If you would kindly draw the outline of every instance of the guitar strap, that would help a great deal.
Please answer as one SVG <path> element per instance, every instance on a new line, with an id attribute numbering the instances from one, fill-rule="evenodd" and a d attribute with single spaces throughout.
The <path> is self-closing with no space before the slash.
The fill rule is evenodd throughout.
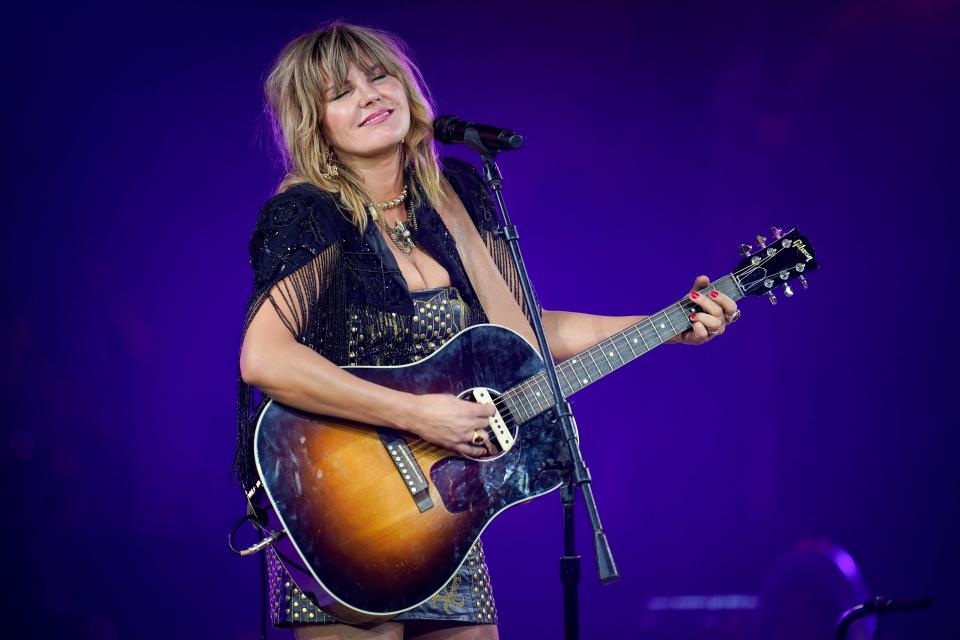
<path id="1" fill-rule="evenodd" d="M 537 340 L 527 318 L 493 260 L 470 216 L 448 181 L 442 176 L 441 183 L 443 202 L 439 203 L 438 213 L 453 236 L 460 258 L 468 278 L 487 317 L 490 322 L 511 329 L 523 337 L 539 352 Z"/>

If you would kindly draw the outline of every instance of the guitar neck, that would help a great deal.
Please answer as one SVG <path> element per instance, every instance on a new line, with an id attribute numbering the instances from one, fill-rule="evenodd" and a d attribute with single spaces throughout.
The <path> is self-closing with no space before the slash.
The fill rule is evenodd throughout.
<path id="1" fill-rule="evenodd" d="M 674 304 L 607 338 L 599 343 L 560 363 L 556 367 L 563 397 L 567 397 L 589 385 L 692 327 L 689 315 L 702 309 L 687 296 Z M 552 407 L 554 403 L 545 371 L 504 392 L 501 397 L 519 422 L 528 420 Z M 734 276 L 729 274 L 710 285 L 736 301 L 742 298 L 743 294 Z"/>

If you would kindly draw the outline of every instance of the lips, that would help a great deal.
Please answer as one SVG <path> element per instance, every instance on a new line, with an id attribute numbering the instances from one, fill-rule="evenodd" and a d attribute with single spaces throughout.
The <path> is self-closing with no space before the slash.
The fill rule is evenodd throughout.
<path id="1" fill-rule="evenodd" d="M 378 124 L 383 122 L 388 119 L 393 112 L 393 109 L 381 109 L 369 115 L 360 123 L 359 127 Z"/>

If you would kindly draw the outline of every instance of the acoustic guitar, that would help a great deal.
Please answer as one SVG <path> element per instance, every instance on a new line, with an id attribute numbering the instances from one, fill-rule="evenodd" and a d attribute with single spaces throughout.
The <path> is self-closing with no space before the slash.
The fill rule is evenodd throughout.
<path id="1" fill-rule="evenodd" d="M 414 394 L 443 393 L 496 406 L 487 431 L 498 453 L 475 459 L 430 444 L 409 433 L 306 413 L 270 400 L 258 419 L 255 437 L 255 460 L 264 489 L 289 539 L 316 584 L 315 603 L 330 615 L 352 624 L 388 619 L 431 599 L 453 577 L 482 532 L 495 517 L 513 505 L 553 491 L 562 484 L 567 452 L 561 430 L 550 414 L 553 401 L 540 355 L 527 341 L 514 332 L 498 325 L 482 324 L 466 328 L 425 359 L 403 366 L 343 367 L 361 379 Z M 701 309 L 686 297 L 556 366 L 565 398 L 690 328 L 690 314 Z M 774 239 L 754 252 L 745 244 L 741 248 L 744 257 L 735 271 L 711 284 L 734 300 L 765 294 L 776 304 L 774 288 L 791 297 L 794 279 L 807 286 L 804 275 L 818 267 L 813 247 L 795 228 L 784 235 L 775 229 Z"/>

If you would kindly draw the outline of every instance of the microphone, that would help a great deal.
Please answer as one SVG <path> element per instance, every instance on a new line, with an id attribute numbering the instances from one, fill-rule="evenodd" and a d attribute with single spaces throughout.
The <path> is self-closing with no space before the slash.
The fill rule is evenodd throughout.
<path id="1" fill-rule="evenodd" d="M 495 151 L 506 151 L 520 149 L 523 144 L 523 137 L 519 134 L 508 129 L 465 121 L 452 116 L 440 116 L 434 122 L 434 136 L 438 142 L 449 144 L 464 143 L 480 152 Z"/>

